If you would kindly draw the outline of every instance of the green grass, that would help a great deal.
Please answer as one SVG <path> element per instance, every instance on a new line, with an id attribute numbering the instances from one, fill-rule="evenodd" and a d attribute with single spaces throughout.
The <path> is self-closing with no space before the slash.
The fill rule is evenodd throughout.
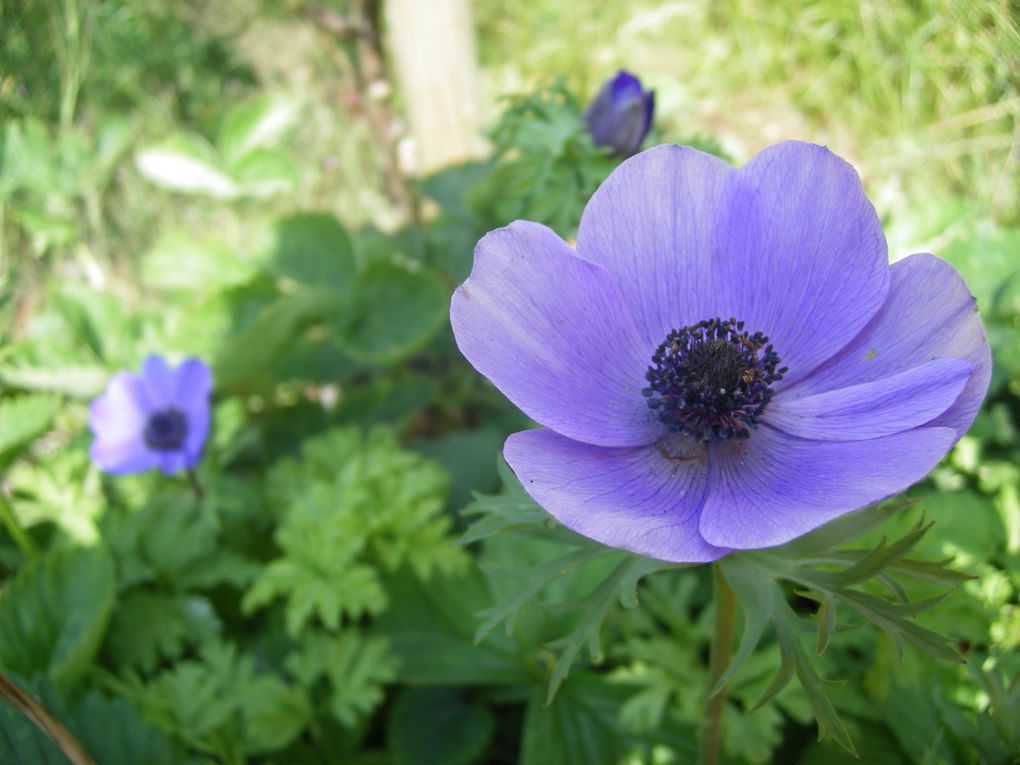
<path id="1" fill-rule="evenodd" d="M 682 2 L 611 2 L 596 0 L 562 3 L 552 0 L 478 1 L 475 5 L 489 95 L 561 73 L 576 87 L 590 93 L 619 66 L 631 69 L 653 84 L 659 92 L 660 122 L 669 134 L 710 133 L 720 136 L 737 157 L 746 158 L 760 147 L 786 136 L 821 141 L 852 160 L 867 178 L 877 179 L 890 197 L 937 193 L 978 199 L 997 217 L 1014 221 L 1018 215 L 1020 80 L 1020 6 L 1008 2 L 952 3 L 935 0 L 842 2 L 835 0 L 784 3 L 773 0 L 686 0 Z"/>

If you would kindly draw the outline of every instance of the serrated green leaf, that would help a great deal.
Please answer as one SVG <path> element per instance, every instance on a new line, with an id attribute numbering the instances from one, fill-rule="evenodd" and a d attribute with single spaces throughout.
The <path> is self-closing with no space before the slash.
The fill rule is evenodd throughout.
<path id="1" fill-rule="evenodd" d="M 720 677 L 715 686 L 709 690 L 709 697 L 713 696 L 726 686 L 755 650 L 772 618 L 772 611 L 777 592 L 775 581 L 761 573 L 746 556 L 738 552 L 725 557 L 719 563 L 726 580 L 737 595 L 743 614 L 744 626 L 738 649 L 726 670 Z"/>
<path id="2" fill-rule="evenodd" d="M 443 513 L 449 478 L 437 464 L 401 447 L 392 431 L 380 427 L 364 433 L 358 428 L 336 429 L 304 442 L 300 459 L 286 458 L 273 467 L 269 477 L 269 499 L 283 514 L 275 538 L 283 554 L 269 564 L 245 598 L 244 606 L 249 612 L 279 598 L 286 598 L 288 630 L 296 637 L 315 615 L 329 629 L 338 629 L 342 621 L 382 612 L 388 599 L 380 580 L 381 572 L 395 572 L 405 564 L 424 580 L 437 571 L 459 571 L 465 562 L 464 551 L 451 545 L 448 535 L 451 520 Z"/>
<path id="3" fill-rule="evenodd" d="M 493 633 L 480 645 L 473 644 L 475 614 L 491 601 L 491 595 L 477 567 L 470 567 L 454 576 L 438 576 L 426 584 L 408 572 L 401 572 L 386 583 L 391 596 L 391 607 L 376 622 L 377 629 L 392 640 L 394 652 L 400 660 L 400 680 L 407 683 L 427 685 L 511 685 L 531 682 L 533 675 L 530 659 L 514 641 L 500 632 Z"/>
<path id="4" fill-rule="evenodd" d="M 53 740 L 23 715 L 5 702 L 0 702 L 0 761 L 6 765 L 68 765 L 68 760 Z"/>
<path id="5" fill-rule="evenodd" d="M 356 268 L 350 237 L 335 216 L 325 213 L 304 213 L 277 220 L 271 228 L 265 246 L 268 269 L 278 276 L 312 287 L 328 287 L 336 290 L 338 303 L 346 299 L 355 276 Z"/>
<path id="6" fill-rule="evenodd" d="M 356 360 L 371 364 L 391 363 L 404 358 L 422 347 L 447 319 L 448 299 L 445 290 L 436 277 L 429 272 L 386 261 L 378 261 L 368 265 L 354 280 L 348 314 L 338 320 L 337 328 L 342 346 Z"/>
<path id="7" fill-rule="evenodd" d="M 575 550 L 560 557 L 537 566 L 529 566 L 520 572 L 524 574 L 520 588 L 510 597 L 478 614 L 483 620 L 475 635 L 475 642 L 479 643 L 499 624 L 506 622 L 508 635 L 512 634 L 514 617 L 520 608 L 555 580 L 562 577 L 588 562 L 613 553 L 612 549 L 599 546 L 587 545 L 578 550 Z"/>
<path id="8" fill-rule="evenodd" d="M 264 307 L 251 323 L 238 332 L 223 345 L 214 362 L 217 385 L 228 388 L 248 383 L 266 373 L 272 363 L 293 343 L 300 332 L 331 313 L 338 303 L 338 296 L 332 289 L 308 287 L 292 294 L 279 297 Z"/>
<path id="9" fill-rule="evenodd" d="M 285 663 L 286 669 L 306 687 L 323 678 L 328 680 L 330 687 L 328 706 L 335 718 L 345 726 L 354 727 L 363 716 L 372 712 L 382 702 L 385 685 L 396 678 L 396 663 L 387 640 L 376 637 L 366 637 L 356 630 L 349 629 L 335 635 L 329 635 L 319 632 L 308 632 L 302 637 L 298 650 L 287 657 Z"/>
<path id="10" fill-rule="evenodd" d="M 491 738 L 494 727 L 493 717 L 485 705 L 465 701 L 455 690 L 444 688 L 413 688 L 403 692 L 394 704 L 389 718 L 388 743 L 395 765 L 467 765 L 478 760 Z"/>
<path id="11" fill-rule="evenodd" d="M 502 531 L 527 525 L 549 521 L 549 515 L 530 498 L 511 495 L 484 496 L 476 495 L 475 500 L 461 511 L 465 515 L 481 515 L 479 519 L 473 522 L 457 541 L 461 544 L 469 544 L 492 536 Z"/>
<path id="12" fill-rule="evenodd" d="M 541 688 L 533 688 L 526 708 L 519 760 L 520 765 L 583 765 L 626 762 L 630 756 L 640 762 L 651 761 L 651 750 L 656 747 L 670 762 L 693 763 L 696 756 L 696 734 L 693 726 L 680 724 L 668 717 L 656 730 L 646 734 L 632 732 L 622 727 L 619 714 L 620 708 L 630 694 L 628 687 L 610 683 L 605 677 L 579 673 L 567 680 L 551 704 L 545 705 L 545 694 Z"/>
<path id="13" fill-rule="evenodd" d="M 163 659 L 177 659 L 186 648 L 207 642 L 217 635 L 221 628 L 221 623 L 210 602 L 205 597 L 143 590 L 135 590 L 124 596 L 113 618 L 106 643 L 109 656 L 120 666 L 136 668 L 146 672 L 152 671 Z"/>
<path id="14" fill-rule="evenodd" d="M 22 395 L 0 401 L 0 470 L 4 469 L 23 449 L 49 429 L 61 405 L 60 399 L 53 395 Z"/>
<path id="15" fill-rule="evenodd" d="M 83 673 L 97 653 L 112 611 L 115 595 L 115 574 L 112 558 L 103 547 L 88 549 L 66 549 L 32 562 L 21 570 L 0 596 L 0 670 L 28 677 L 42 672 L 58 685 L 69 684 Z"/>
<path id="16" fill-rule="evenodd" d="M 107 698 L 93 689 L 73 702 L 61 700 L 53 687 L 47 685 L 42 688 L 41 698 L 46 708 L 58 718 L 100 765 L 135 765 L 140 762 L 149 765 L 193 765 L 194 761 L 185 753 L 177 742 L 169 738 L 142 718 L 136 708 L 125 700 Z"/>
<path id="17" fill-rule="evenodd" d="M 848 732 L 822 688 L 822 680 L 815 671 L 800 643 L 798 636 L 798 623 L 800 619 L 784 601 L 781 608 L 774 614 L 774 621 L 781 649 L 782 663 L 777 677 L 778 683 L 774 681 L 758 704 L 779 690 L 784 685 L 791 671 L 795 672 L 799 682 L 809 700 L 811 708 L 819 729 L 819 739 L 829 737 L 853 755 L 857 754 L 854 744 Z"/>
<path id="18" fill-rule="evenodd" d="M 238 757 L 239 752 L 254 753 L 278 749 L 293 741 L 310 722 L 312 715 L 311 702 L 301 689 L 289 686 L 277 675 L 270 672 L 256 672 L 253 657 L 239 653 L 235 646 L 222 642 L 211 642 L 203 646 L 198 660 L 180 662 L 148 682 L 128 673 L 126 683 L 111 682 L 119 692 L 137 703 L 147 717 L 164 730 L 181 738 L 194 748 L 229 759 Z"/>
<path id="19" fill-rule="evenodd" d="M 908 498 L 897 498 L 861 509 L 844 515 L 793 541 L 779 548 L 788 557 L 796 559 L 805 559 L 846 544 L 858 538 L 913 505 L 915 501 Z"/>
<path id="20" fill-rule="evenodd" d="M 610 610 L 618 603 L 627 607 L 637 607 L 636 585 L 641 578 L 653 572 L 671 566 L 665 562 L 638 556 L 628 556 L 606 577 L 590 595 L 570 605 L 570 609 L 580 611 L 582 615 L 576 627 L 566 636 L 550 643 L 549 647 L 560 651 L 548 685 L 547 704 L 552 702 L 580 652 L 587 644 L 589 655 L 594 659 L 599 655 L 599 632 Z"/>
<path id="21" fill-rule="evenodd" d="M 839 591 L 836 596 L 856 612 L 884 630 L 893 640 L 898 656 L 902 657 L 902 638 L 935 657 L 947 661 L 964 662 L 958 653 L 951 647 L 949 638 L 922 627 L 909 620 L 910 617 L 935 605 L 945 598 L 945 594 L 924 600 L 910 603 L 891 603 L 866 593 L 853 591 Z"/>

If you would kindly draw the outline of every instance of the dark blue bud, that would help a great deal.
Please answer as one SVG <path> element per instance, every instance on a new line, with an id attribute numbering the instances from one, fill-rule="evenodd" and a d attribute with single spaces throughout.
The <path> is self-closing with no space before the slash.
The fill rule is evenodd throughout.
<path id="1" fill-rule="evenodd" d="M 608 147 L 621 157 L 628 157 L 637 152 L 651 128 L 654 109 L 654 92 L 644 90 L 638 78 L 623 69 L 604 83 L 599 92 L 583 114 L 595 144 Z"/>

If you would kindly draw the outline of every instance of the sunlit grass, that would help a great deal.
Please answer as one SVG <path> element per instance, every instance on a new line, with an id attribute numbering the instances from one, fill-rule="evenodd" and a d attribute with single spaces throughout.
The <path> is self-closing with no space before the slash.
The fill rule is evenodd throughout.
<path id="1" fill-rule="evenodd" d="M 618 66 L 633 69 L 659 88 L 661 123 L 672 133 L 711 132 L 720 136 L 738 156 L 745 157 L 779 137 L 800 137 L 827 143 L 854 160 L 863 172 L 910 193 L 962 194 L 982 201 L 1001 219 L 1016 218 L 1020 97 L 1020 37 L 1015 6 L 1002 2 L 971 3 L 816 0 L 789 4 L 764 0 L 689 0 L 625 3 L 590 0 L 565 4 L 548 0 L 477 1 L 475 7 L 481 35 L 487 85 L 491 95 L 557 73 L 589 93 Z"/>

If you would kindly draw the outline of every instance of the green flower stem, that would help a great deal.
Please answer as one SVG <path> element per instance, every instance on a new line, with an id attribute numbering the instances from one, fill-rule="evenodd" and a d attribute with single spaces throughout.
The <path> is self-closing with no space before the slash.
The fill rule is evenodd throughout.
<path id="1" fill-rule="evenodd" d="M 202 501 L 204 497 L 204 491 L 195 471 L 192 469 L 188 469 L 186 473 L 189 484 L 195 497 L 198 502 Z"/>
<path id="2" fill-rule="evenodd" d="M 710 675 L 707 688 L 711 691 L 730 664 L 734 631 L 735 613 L 735 595 L 725 578 L 719 564 L 715 562 L 712 566 L 714 577 L 715 622 L 713 638 L 710 648 Z M 700 733 L 700 748 L 698 765 L 718 765 L 720 760 L 722 717 L 725 705 L 727 686 L 723 686 L 714 696 L 707 698 Z"/>
<path id="3" fill-rule="evenodd" d="M 0 521 L 26 558 L 33 559 L 38 553 L 38 549 L 31 538 L 22 527 L 15 515 L 12 508 L 6 498 L 0 493 Z"/>

